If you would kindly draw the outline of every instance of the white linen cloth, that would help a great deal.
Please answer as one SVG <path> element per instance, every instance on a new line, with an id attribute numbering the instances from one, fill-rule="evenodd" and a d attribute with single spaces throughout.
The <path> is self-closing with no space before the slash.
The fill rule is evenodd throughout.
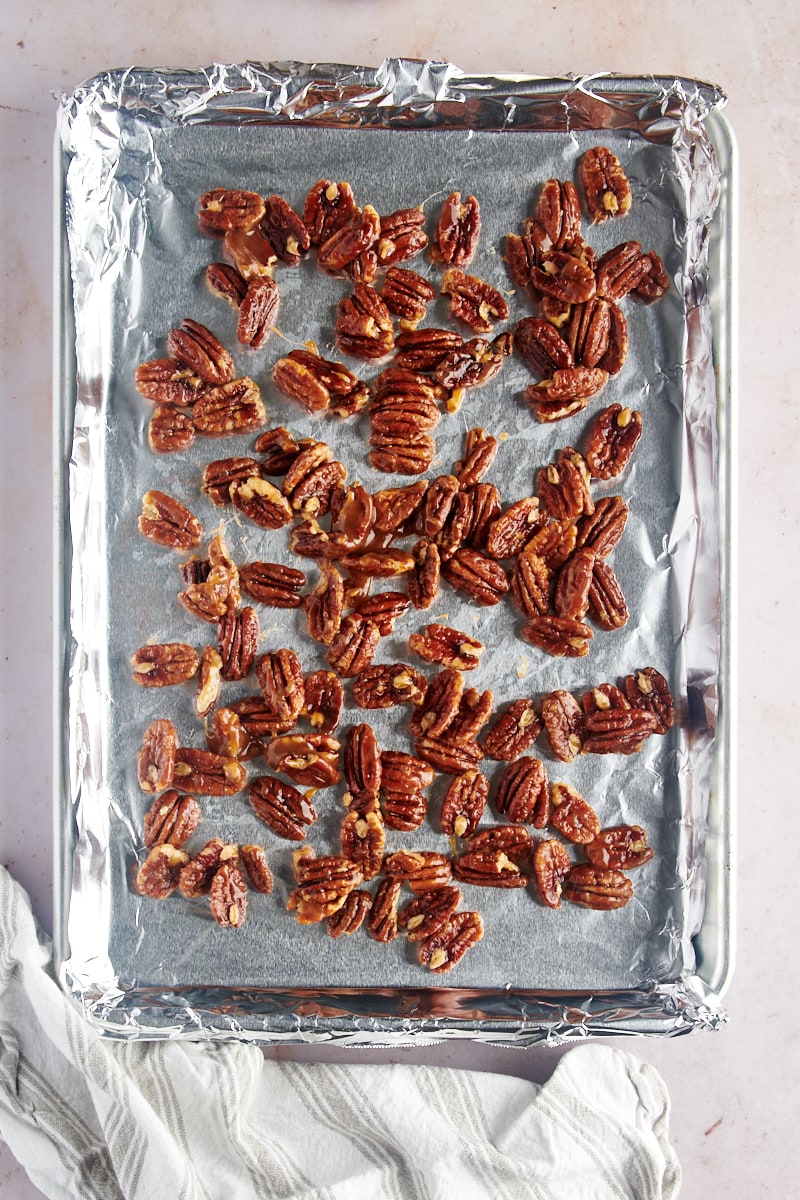
<path id="1" fill-rule="evenodd" d="M 679 1194 L 681 1169 L 668 1139 L 669 1096 L 657 1071 L 625 1051 L 587 1042 L 563 1056 L 549 1082 L 542 1086 L 504 1075 L 426 1066 L 305 1064 L 266 1061 L 256 1045 L 179 1041 L 122 1043 L 99 1036 L 61 991 L 53 976 L 50 946 L 37 929 L 24 891 L 0 866 L 0 1133 L 40 1191 L 56 1200 L 479 1200 L 667 1200 Z"/>

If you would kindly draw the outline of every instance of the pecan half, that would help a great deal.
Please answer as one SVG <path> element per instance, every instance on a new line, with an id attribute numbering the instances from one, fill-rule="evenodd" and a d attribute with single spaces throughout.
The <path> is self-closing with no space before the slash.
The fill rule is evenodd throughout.
<path id="1" fill-rule="evenodd" d="M 480 204 L 472 194 L 463 201 L 460 192 L 454 191 L 444 200 L 437 223 L 435 240 L 431 248 L 432 259 L 457 267 L 463 267 L 470 262 L 476 250 L 480 235 L 481 227 Z"/>
<path id="2" fill-rule="evenodd" d="M 584 514 L 592 514 L 594 503 L 591 495 L 589 471 L 582 456 L 570 447 L 565 447 L 559 454 L 557 462 L 542 469 L 537 473 L 536 482 L 542 507 L 556 520 L 572 520 Z"/>
<path id="3" fill-rule="evenodd" d="M 209 288 L 218 298 L 226 300 L 233 308 L 238 309 L 247 292 L 248 284 L 235 267 L 227 263 L 215 262 L 208 265 L 205 274 L 206 282 Z"/>
<path id="4" fill-rule="evenodd" d="M 298 443 L 285 427 L 279 426 L 265 431 L 259 435 L 254 445 L 255 452 L 264 455 L 259 465 L 262 474 L 270 476 L 278 476 L 285 475 L 294 462 L 301 451 L 301 446 L 309 444 L 305 442 Z"/>
<path id="5" fill-rule="evenodd" d="M 321 560 L 319 579 L 313 590 L 302 600 L 307 622 L 308 631 L 312 638 L 326 645 L 331 645 L 340 630 L 344 605 L 344 586 L 342 577 L 337 568 L 330 563 Z"/>
<path id="6" fill-rule="evenodd" d="M 265 213 L 265 203 L 260 195 L 251 191 L 237 189 L 215 188 L 201 194 L 199 205 L 199 221 L 202 228 L 210 233 L 223 233 L 230 229 L 252 229 L 257 225 Z"/>
<path id="7" fill-rule="evenodd" d="M 153 411 L 148 428 L 148 444 L 155 453 L 173 453 L 189 448 L 195 440 L 195 430 L 191 415 L 181 410 L 167 406 L 158 406 Z"/>
<path id="8" fill-rule="evenodd" d="M 528 880 L 518 865 L 501 849 L 477 851 L 469 849 L 456 858 L 453 864 L 453 876 L 458 881 L 475 885 L 508 889 L 526 887 Z"/>
<path id="9" fill-rule="evenodd" d="M 401 881 L 394 879 L 388 878 L 382 880 L 375 894 L 367 920 L 367 927 L 372 938 L 381 943 L 388 943 L 398 936 L 398 920 L 397 911 L 402 888 Z"/>
<path id="10" fill-rule="evenodd" d="M 427 733 L 435 737 L 440 736 L 450 725 L 458 712 L 464 688 L 463 676 L 460 671 L 452 668 L 445 668 L 430 679 L 424 699 L 414 713 L 409 723 L 409 731 L 415 736 Z"/>
<path id="11" fill-rule="evenodd" d="M 382 637 L 387 636 L 393 632 L 395 620 L 404 615 L 408 611 L 411 602 L 408 596 L 403 593 L 394 591 L 385 591 L 372 596 L 365 597 L 357 602 L 355 610 L 358 614 L 375 622 L 378 626 Z"/>
<path id="12" fill-rule="evenodd" d="M 593 550 L 598 558 L 606 558 L 619 542 L 623 534 L 628 515 L 628 507 L 621 496 L 605 496 L 596 501 L 594 513 L 582 516 L 577 523 L 577 534 L 575 544 L 579 547 L 586 547 Z"/>
<path id="13" fill-rule="evenodd" d="M 351 416 L 365 406 L 369 394 L 368 387 L 342 364 L 325 359 L 307 350 L 292 350 L 287 357 L 278 360 L 273 370 L 273 381 L 280 392 L 299 403 L 308 411 L 314 413 L 332 410 Z"/>
<path id="14" fill-rule="evenodd" d="M 593 551 L 583 548 L 575 552 L 560 570 L 554 591 L 553 604 L 556 614 L 560 617 L 581 621 L 586 615 L 590 606 L 590 593 L 593 581 L 596 557 Z"/>
<path id="15" fill-rule="evenodd" d="M 452 877 L 451 861 L 447 855 L 433 851 L 400 850 L 388 856 L 384 862 L 384 869 L 387 877 L 407 884 L 416 895 L 450 884 Z"/>
<path id="16" fill-rule="evenodd" d="M 207 495 L 214 505 L 221 507 L 231 502 L 230 488 L 233 483 L 242 482 L 259 475 L 260 471 L 258 462 L 251 457 L 233 457 L 210 461 L 203 470 L 202 492 Z"/>
<path id="17" fill-rule="evenodd" d="M 413 899 L 398 913 L 398 927 L 407 934 L 409 942 L 419 942 L 431 937 L 444 927 L 455 912 L 461 899 L 461 891 L 454 886 L 450 885 L 426 891 Z"/>
<path id="18" fill-rule="evenodd" d="M 157 490 L 150 490 L 143 496 L 141 514 L 138 520 L 139 531 L 150 540 L 162 546 L 185 550 L 199 544 L 202 536 L 202 528 L 198 519 L 184 506 L 167 494 Z"/>
<path id="19" fill-rule="evenodd" d="M 448 738 L 458 745 L 473 742 L 490 718 L 493 710 L 494 698 L 492 691 L 487 689 L 481 692 L 474 688 L 468 688 L 463 691 L 457 712 L 447 728 Z"/>
<path id="20" fill-rule="evenodd" d="M 270 276 L 277 261 L 277 256 L 271 243 L 260 228 L 249 230 L 230 230 L 225 233 L 222 246 L 223 255 L 246 281 L 256 278 Z"/>
<path id="21" fill-rule="evenodd" d="M 449 731 L 438 737 L 426 734 L 417 738 L 414 744 L 417 755 L 443 774 L 458 775 L 476 767 L 483 757 L 483 751 L 476 741 L 464 739 L 457 743 L 449 741 Z"/>
<path id="22" fill-rule="evenodd" d="M 521 863 L 530 855 L 533 844 L 533 837 L 523 824 L 504 824 L 503 825 L 490 827 L 480 830 L 469 837 L 465 849 L 471 852 L 480 853 L 502 851 L 517 864 Z"/>
<path id="23" fill-rule="evenodd" d="M 234 365 L 230 354 L 212 332 L 206 326 L 187 318 L 167 334 L 167 346 L 170 356 L 189 369 L 202 380 L 213 385 L 223 384 L 233 379 Z"/>
<path id="24" fill-rule="evenodd" d="M 276 321 L 280 300 L 277 283 L 270 276 L 251 278 L 248 283 L 246 292 L 239 306 L 239 313 L 237 323 L 237 337 L 239 342 L 254 349 L 262 348 Z"/>
<path id="25" fill-rule="evenodd" d="M 670 279 L 663 262 L 657 253 L 651 251 L 643 255 L 649 264 L 649 270 L 633 290 L 633 295 L 638 299 L 648 304 L 660 299 L 670 288 Z"/>
<path id="26" fill-rule="evenodd" d="M 249 696 L 232 702 L 227 709 L 217 710 L 212 719 L 212 727 L 222 737 L 225 744 L 241 743 L 242 749 L 220 751 L 239 758 L 249 758 L 262 751 L 261 743 L 279 733 L 287 733 L 294 723 L 287 726 L 281 723 L 275 710 L 262 696 Z M 238 719 L 239 728 L 230 719 L 229 712 Z M 248 746 L 246 739 L 250 739 L 252 746 Z"/>
<path id="27" fill-rule="evenodd" d="M 650 272 L 652 262 L 642 251 L 641 243 L 634 241 L 627 241 L 616 246 L 604 254 L 598 262 L 597 273 L 597 292 L 608 300 L 617 302 L 642 285 Z"/>
<path id="28" fill-rule="evenodd" d="M 585 460 L 592 477 L 605 480 L 616 477 L 624 471 L 642 434 L 642 417 L 640 412 L 623 407 L 619 404 L 614 404 L 603 410 L 596 418 L 588 435 Z"/>
<path id="29" fill-rule="evenodd" d="M 654 856 L 654 851 L 647 844 L 647 832 L 639 825 L 621 825 L 600 830 L 592 841 L 584 846 L 584 852 L 590 864 L 599 868 L 609 868 L 619 870 L 630 870 L 638 868 L 651 860 Z"/>
<path id="30" fill-rule="evenodd" d="M 359 889 L 349 893 L 341 907 L 327 919 L 327 927 L 329 935 L 334 938 L 353 934 L 360 928 L 370 910 L 372 903 L 372 895 L 367 891 Z"/>
<path id="31" fill-rule="evenodd" d="M 213 838 L 201 850 L 192 856 L 190 860 L 181 870 L 177 887 L 186 898 L 191 899 L 208 894 L 215 874 L 221 864 L 223 852 L 228 850 L 228 856 L 236 852 L 234 846 L 227 846 L 220 838 Z"/>
<path id="32" fill-rule="evenodd" d="M 585 732 L 583 710 L 571 693 L 558 689 L 546 695 L 540 704 L 540 714 L 554 755 L 559 761 L 570 762 L 581 752 Z"/>
<path id="33" fill-rule="evenodd" d="M 141 395 L 159 405 L 186 407 L 192 406 L 205 385 L 203 380 L 189 368 L 173 358 L 162 358 L 141 363 L 136 369 L 134 375 L 135 387 Z"/>
<path id="34" fill-rule="evenodd" d="M 304 714 L 315 731 L 324 734 L 331 733 L 338 727 L 344 703 L 344 691 L 340 680 L 332 671 L 319 670 L 308 675 L 305 680 L 304 689 L 305 702 Z"/>
<path id="35" fill-rule="evenodd" d="M 218 644 L 222 663 L 221 674 L 223 679 L 230 681 L 244 679 L 249 673 L 255 659 L 257 649 L 259 630 L 258 615 L 252 607 L 246 606 L 238 609 L 230 607 L 218 623 Z"/>
<path id="36" fill-rule="evenodd" d="M 538 759 L 524 755 L 510 763 L 501 776 L 495 802 L 497 810 L 516 824 L 531 824 L 536 828 L 544 828 L 548 820 L 550 809 L 547 779 L 543 763 Z"/>
<path id="37" fill-rule="evenodd" d="M 579 864 L 571 868 L 563 881 L 563 895 L 568 901 L 591 909 L 607 911 L 625 906 L 632 898 L 633 888 L 630 880 L 618 870 L 598 868 L 590 864 Z"/>
<path id="38" fill-rule="evenodd" d="M 248 904 L 246 883 L 237 859 L 231 859 L 223 862 L 215 874 L 210 888 L 209 897 L 210 912 L 219 926 L 225 928 L 239 928 L 245 920 Z"/>
<path id="39" fill-rule="evenodd" d="M 611 218 L 622 217 L 630 210 L 632 199 L 630 184 L 618 158 L 607 147 L 597 146 L 587 151 L 581 158 L 578 165 L 579 176 L 588 213 L 596 224 Z"/>
<path id="40" fill-rule="evenodd" d="M 192 416 L 197 435 L 212 437 L 235 436 L 253 431 L 261 427 L 266 421 L 266 413 L 258 386 L 253 380 L 246 376 L 205 390 L 195 404 Z"/>
<path id="41" fill-rule="evenodd" d="M 511 504 L 503 513 L 492 520 L 486 532 L 485 551 L 490 557 L 500 560 L 515 557 L 520 554 L 532 537 L 545 516 L 540 510 L 540 504 L 538 496 L 529 496 L 521 499 Z"/>
<path id="42" fill-rule="evenodd" d="M 331 642 L 327 654 L 328 661 L 336 673 L 344 678 L 355 676 L 371 664 L 380 640 L 380 629 L 374 621 L 354 613 L 347 616 L 342 620 L 339 630 Z"/>
<path id="43" fill-rule="evenodd" d="M 418 511 L 424 500 L 428 487 L 427 481 L 421 479 L 403 487 L 378 490 L 373 496 L 374 508 L 374 528 L 376 532 L 393 532 L 400 529 Z"/>
<path id="44" fill-rule="evenodd" d="M 625 710 L 612 708 L 606 711 L 600 711 L 587 715 L 585 719 L 586 733 L 583 742 L 583 752 L 600 754 L 615 753 L 630 755 L 638 752 L 647 738 L 659 728 L 659 719 L 654 713 L 646 709 L 629 708 Z"/>
<path id="45" fill-rule="evenodd" d="M 272 769 L 287 775 L 295 782 L 303 786 L 322 788 L 334 785 L 339 782 L 339 759 L 340 743 L 330 736 L 321 734 L 295 735 L 282 735 L 273 739 L 267 748 L 265 756 L 268 764 Z"/>
<path id="46" fill-rule="evenodd" d="M 524 398 L 533 408 L 537 420 L 547 423 L 563 419 L 585 408 L 589 400 L 601 391 L 608 379 L 608 373 L 599 368 L 575 367 L 556 370 L 551 377 L 526 388 Z"/>
<path id="47" fill-rule="evenodd" d="M 176 890 L 181 869 L 189 862 L 189 855 L 166 842 L 154 846 L 137 872 L 135 883 L 136 889 L 141 895 L 160 900 L 165 899 Z"/>
<path id="48" fill-rule="evenodd" d="M 511 703 L 505 711 L 497 717 L 483 743 L 484 752 L 489 757 L 499 761 L 512 762 L 532 746 L 542 729 L 542 724 L 531 699 L 521 699 Z"/>
<path id="49" fill-rule="evenodd" d="M 526 364 L 534 373 L 542 378 L 550 378 L 556 370 L 572 368 L 575 364 L 573 353 L 569 345 L 550 321 L 541 318 L 530 316 L 519 321 L 514 330 L 514 346 Z"/>
<path id="50" fill-rule="evenodd" d="M 441 558 L 439 548 L 427 538 L 421 538 L 413 547 L 411 552 L 414 560 L 414 567 L 407 577 L 407 588 L 409 598 L 415 609 L 422 611 L 431 607 L 439 592 L 441 568 Z"/>
<path id="51" fill-rule="evenodd" d="M 273 879 L 263 847 L 255 844 L 247 844 L 239 847 L 239 855 L 252 887 L 261 894 L 270 894 L 273 889 Z"/>
<path id="52" fill-rule="evenodd" d="M 176 752 L 176 760 L 173 778 L 175 784 L 194 793 L 206 795 L 225 796 L 234 795 L 243 789 L 246 781 L 246 770 L 239 762 L 207 750 L 187 748 L 179 748 Z"/>
<path id="53" fill-rule="evenodd" d="M 470 596 L 478 606 L 491 606 L 498 603 L 508 591 L 510 586 L 509 579 L 501 565 L 481 552 L 465 546 L 460 548 L 442 568 L 442 574 L 450 585 Z"/>
<path id="54" fill-rule="evenodd" d="M 483 923 L 479 913 L 472 911 L 455 912 L 441 929 L 419 943 L 418 961 L 435 973 L 445 973 L 457 965 L 469 949 L 483 937 Z"/>
<path id="55" fill-rule="evenodd" d="M 240 565 L 239 572 L 241 590 L 250 597 L 266 605 L 281 608 L 300 608 L 303 602 L 300 592 L 306 583 L 306 576 L 301 570 L 278 563 L 257 561 Z"/>
<path id="56" fill-rule="evenodd" d="M 359 707 L 369 709 L 383 709 L 406 703 L 419 704 L 424 697 L 427 684 L 425 677 L 414 668 L 402 663 L 394 663 L 368 667 L 360 673 L 353 683 L 353 699 Z"/>
<path id="57" fill-rule="evenodd" d="M 262 820 L 280 837 L 300 842 L 305 838 L 308 828 L 317 820 L 317 813 L 311 801 L 294 787 L 271 776 L 263 776 L 251 781 L 248 788 L 248 794 L 251 806 L 258 817 Z"/>
<path id="58" fill-rule="evenodd" d="M 393 578 L 407 573 L 415 567 L 414 559 L 410 552 L 393 548 L 383 550 L 379 549 L 369 549 L 341 556 L 338 561 L 342 569 L 357 576 L 382 579 Z"/>
<path id="59" fill-rule="evenodd" d="M 373 879 L 380 873 L 383 863 L 385 840 L 385 828 L 383 818 L 378 810 L 372 810 L 362 814 L 357 811 L 350 811 L 341 824 L 341 850 L 343 855 L 357 865 L 361 870 L 365 881 Z"/>
<path id="60" fill-rule="evenodd" d="M 427 311 L 427 306 L 434 298 L 436 293 L 434 287 L 417 272 L 394 266 L 387 273 L 381 293 L 382 300 L 391 313 L 399 317 L 401 328 L 414 329 L 418 323 L 424 319 Z"/>
<path id="61" fill-rule="evenodd" d="M 380 264 L 385 267 L 411 259 L 421 252 L 428 244 L 428 237 L 424 230 L 425 216 L 422 207 L 415 207 L 398 210 L 380 218 L 380 232 L 377 253 Z M 391 269 L 387 274 L 387 280 L 392 273 Z"/>
<path id="62" fill-rule="evenodd" d="M 193 796 L 181 793 L 174 789 L 169 789 L 156 799 L 144 817 L 144 843 L 147 848 L 167 842 L 176 847 L 182 846 L 194 832 L 202 819 L 200 807 Z"/>
<path id="63" fill-rule="evenodd" d="M 462 335 L 453 330 L 436 327 L 426 327 L 421 329 L 402 331 L 396 338 L 396 352 L 395 362 L 398 366 L 417 372 L 433 371 L 451 351 L 457 350 L 463 343 Z"/>
<path id="64" fill-rule="evenodd" d="M 546 906 L 552 908 L 560 907 L 564 880 L 572 866 L 568 851 L 558 839 L 544 839 L 538 841 L 533 852 L 533 870 L 539 897 Z"/>
<path id="65" fill-rule="evenodd" d="M 305 224 L 284 198 L 277 195 L 269 195 L 265 200 L 265 211 L 260 222 L 262 230 L 273 247 L 279 261 L 288 266 L 297 266 L 311 245 L 311 236 Z"/>
<path id="66" fill-rule="evenodd" d="M 603 560 L 595 557 L 588 593 L 588 614 L 591 620 L 603 630 L 612 631 L 623 627 L 627 622 L 629 614 L 625 598 L 615 574 L 610 566 Z"/>
<path id="67" fill-rule="evenodd" d="M 547 236 L 556 248 L 569 244 L 580 235 L 580 202 L 576 186 L 570 181 L 562 181 L 552 178 L 543 183 L 535 209 L 535 218 L 543 227 Z"/>
<path id="68" fill-rule="evenodd" d="M 468 836 L 476 830 L 484 813 L 488 797 L 489 787 L 488 779 L 474 768 L 454 777 L 444 796 L 440 816 L 441 831 L 449 836 L 463 837 Z"/>
<path id="69" fill-rule="evenodd" d="M 214 708 L 219 698 L 221 687 L 223 660 L 218 650 L 211 646 L 206 646 L 201 654 L 198 675 L 198 681 L 195 702 L 195 711 L 200 719 L 206 718 Z"/>
<path id="70" fill-rule="evenodd" d="M 442 624 L 432 623 L 425 626 L 423 630 L 410 635 L 408 643 L 411 650 L 425 661 L 435 663 L 462 671 L 471 670 L 478 666 L 484 647 L 481 642 L 458 630 Z"/>
<path id="71" fill-rule="evenodd" d="M 436 364 L 434 378 L 451 393 L 446 406 L 450 413 L 457 411 L 466 389 L 481 387 L 496 377 L 513 346 L 513 335 L 504 332 L 488 342 L 483 338 L 474 338 L 451 350 Z"/>
<path id="72" fill-rule="evenodd" d="M 459 482 L 454 475 L 449 474 L 436 477 L 429 485 L 425 498 L 422 521 L 423 531 L 428 538 L 432 539 L 438 536 L 443 530 L 460 489 Z"/>
<path id="73" fill-rule="evenodd" d="M 306 198 L 302 215 L 303 223 L 307 228 L 312 246 L 319 246 L 325 242 L 339 229 L 348 224 L 355 210 L 356 206 L 351 186 L 346 182 L 336 183 L 326 179 L 321 179 L 314 184 Z"/>
<path id="74" fill-rule="evenodd" d="M 407 475 L 419 475 L 428 470 L 433 460 L 436 450 L 435 440 L 427 433 L 406 434 L 389 434 L 373 431 L 369 438 L 372 448 L 367 459 L 372 467 L 383 472 Z"/>
<path id="75" fill-rule="evenodd" d="M 134 681 L 144 687 L 160 687 L 177 685 L 187 681 L 196 674 L 199 666 L 199 657 L 192 647 L 184 643 L 167 643 L 163 644 L 148 644 L 136 650 L 130 658 Z"/>
<path id="76" fill-rule="evenodd" d="M 288 647 L 261 655 L 256 664 L 256 673 L 262 694 L 268 706 L 275 712 L 277 720 L 282 727 L 289 728 L 296 722 L 305 706 L 305 692 L 302 668 L 296 653 Z"/>
<path id="77" fill-rule="evenodd" d="M 522 639 L 556 657 L 583 657 L 588 653 L 592 630 L 580 620 L 549 615 L 531 617 L 520 633 Z"/>
<path id="78" fill-rule="evenodd" d="M 185 590 L 178 595 L 178 599 L 189 612 L 203 620 L 216 624 L 231 605 L 237 605 L 241 599 L 238 570 L 229 556 L 225 542 L 221 535 L 216 535 L 209 544 L 209 557 L 198 578 L 193 569 L 191 578 L 195 579 Z"/>
<path id="79" fill-rule="evenodd" d="M 442 294 L 449 295 L 451 316 L 462 321 L 478 333 L 493 333 L 494 322 L 507 320 L 509 313 L 508 303 L 498 290 L 479 277 L 466 274 L 460 270 L 453 268 L 445 272 L 440 289 Z"/>
<path id="80" fill-rule="evenodd" d="M 376 801 L 380 790 L 382 774 L 381 756 L 373 729 L 366 722 L 351 727 L 348 732 L 345 744 L 343 763 L 344 774 L 351 800 L 357 811 L 363 811 L 368 804 Z"/>
<path id="81" fill-rule="evenodd" d="M 148 794 L 162 791 L 170 786 L 173 778 L 177 745 L 177 735 L 174 725 L 168 719 L 162 718 L 151 722 L 144 734 L 141 748 L 137 761 L 137 775 L 140 789 Z"/>
<path id="82" fill-rule="evenodd" d="M 655 733 L 664 734 L 673 726 L 675 717 L 674 701 L 665 678 L 654 667 L 646 667 L 624 678 L 623 685 L 626 697 L 632 706 L 650 713 L 657 719 Z"/>
<path id="83" fill-rule="evenodd" d="M 552 813 L 549 820 L 559 832 L 573 843 L 586 844 L 594 840 L 600 830 L 600 822 L 595 811 L 572 785 L 564 783 L 554 783 L 551 788 Z"/>
<path id="84" fill-rule="evenodd" d="M 332 274 L 339 273 L 357 260 L 365 251 L 369 251 L 377 241 L 380 231 L 380 218 L 376 210 L 370 205 L 365 205 L 363 209 L 354 208 L 347 223 L 341 226 L 319 246 L 317 258 L 318 265 L 326 272 Z"/>
<path id="85" fill-rule="evenodd" d="M 411 790 L 407 792 L 388 792 L 383 795 L 383 810 L 386 827 L 395 831 L 408 832 L 418 829 L 424 821 L 427 813 L 428 801 L 426 795 L 420 790 Z"/>

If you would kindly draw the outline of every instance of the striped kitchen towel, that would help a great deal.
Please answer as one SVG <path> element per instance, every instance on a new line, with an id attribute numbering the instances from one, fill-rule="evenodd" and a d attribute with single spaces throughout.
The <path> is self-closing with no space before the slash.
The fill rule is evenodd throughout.
<path id="1" fill-rule="evenodd" d="M 668 1139 L 669 1094 L 656 1070 L 626 1052 L 598 1044 L 582 1044 L 562 1057 L 549 1082 L 541 1086 L 499 1074 L 413 1065 L 304 1064 L 266 1061 L 256 1046 L 238 1043 L 113 1041 L 100 1036 L 63 995 L 53 977 L 50 946 L 37 931 L 25 893 L 0 866 L 0 1132 L 43 1195 L 61 1200 L 474 1200 L 660 1200 L 678 1196 L 681 1171 Z"/>

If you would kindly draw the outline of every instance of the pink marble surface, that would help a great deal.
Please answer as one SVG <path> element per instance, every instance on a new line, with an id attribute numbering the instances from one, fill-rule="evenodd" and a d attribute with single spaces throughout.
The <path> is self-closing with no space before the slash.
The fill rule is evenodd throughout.
<path id="1" fill-rule="evenodd" d="M 52 929 L 51 736 L 50 396 L 52 147 L 55 109 L 54 95 L 103 69 L 134 64 L 182 66 L 260 58 L 376 63 L 389 56 L 447 59 L 467 71 L 552 73 L 607 71 L 678 74 L 708 79 L 724 87 L 740 154 L 739 464 L 741 505 L 736 539 L 741 565 L 739 592 L 739 772 L 738 963 L 726 1000 L 731 1022 L 719 1032 L 663 1041 L 637 1039 L 625 1046 L 660 1069 L 672 1096 L 672 1138 L 682 1163 L 686 1197 L 726 1194 L 733 1199 L 796 1194 L 794 1144 L 800 1062 L 794 1000 L 800 981 L 796 948 L 800 932 L 792 856 L 780 853 L 794 829 L 798 721 L 796 600 L 799 590 L 797 474 L 800 409 L 793 354 L 798 334 L 798 305 L 789 284 L 800 256 L 795 178 L 800 122 L 793 98 L 800 47 L 798 8 L 787 0 L 657 4 L 628 0 L 611 7 L 580 0 L 543 5 L 513 0 L 495 8 L 474 0 L 453 5 L 411 0 L 297 0 L 264 4 L 192 1 L 52 5 L 11 0 L 0 16 L 3 53 L 0 106 L 4 234 L 0 251 L 2 374 L 0 635 L 2 639 L 3 806 L 0 816 L 0 859 L 27 888 L 43 928 Z M 445 1045 L 428 1049 L 358 1052 L 305 1047 L 273 1051 L 273 1057 L 436 1063 L 545 1079 L 559 1052 Z M 0 1145 L 0 1195 L 20 1200 L 39 1196 L 6 1148 Z"/>

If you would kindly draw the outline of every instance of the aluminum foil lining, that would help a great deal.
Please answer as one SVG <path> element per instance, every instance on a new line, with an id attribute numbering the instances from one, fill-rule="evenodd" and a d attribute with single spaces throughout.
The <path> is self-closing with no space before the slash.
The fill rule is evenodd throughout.
<path id="1" fill-rule="evenodd" d="M 486 77 L 465 75 L 450 64 L 389 59 L 376 69 L 290 63 L 219 65 L 200 71 L 113 70 L 76 89 L 59 107 L 64 203 L 63 254 L 72 290 L 61 317 L 74 345 L 74 376 L 64 378 L 61 399 L 67 442 L 65 765 L 57 812 L 64 837 L 61 981 L 100 1029 L 124 1037 L 336 1038 L 360 1044 L 464 1036 L 517 1043 L 619 1031 L 676 1032 L 725 1020 L 717 997 L 697 963 L 696 946 L 708 909 L 707 856 L 725 851 L 707 832 L 727 797 L 718 794 L 722 525 L 719 500 L 718 395 L 713 350 L 715 311 L 708 294 L 708 248 L 720 195 L 720 169 L 703 121 L 725 101 L 714 86 L 678 79 Z M 632 238 L 662 256 L 673 286 L 660 304 L 627 306 L 632 351 L 623 370 L 586 412 L 554 425 L 538 425 L 520 397 L 531 376 L 517 356 L 438 427 L 433 477 L 461 458 L 465 430 L 481 425 L 503 439 L 490 476 L 506 503 L 532 492 L 534 473 L 566 445 L 579 445 L 597 409 L 615 401 L 643 412 L 645 434 L 623 479 L 595 486 L 595 496 L 622 491 L 632 513 L 613 563 L 632 613 L 625 630 L 596 635 L 586 659 L 553 659 L 519 640 L 520 621 L 508 604 L 480 610 L 445 585 L 429 613 L 411 613 L 381 645 L 376 662 L 408 660 L 407 633 L 434 618 L 476 635 L 488 649 L 470 684 L 493 690 L 497 704 L 561 687 L 577 693 L 650 664 L 666 675 L 678 704 L 677 727 L 635 756 L 586 756 L 569 765 L 554 761 L 542 737 L 537 746 L 551 780 L 571 782 L 596 806 L 603 824 L 644 824 L 657 855 L 636 874 L 634 901 L 616 913 L 544 909 L 531 894 L 465 887 L 464 907 L 480 908 L 486 937 L 449 976 L 425 973 L 404 939 L 378 946 L 365 934 L 333 941 L 322 927 L 301 927 L 285 909 L 293 850 L 256 819 L 245 797 L 203 799 L 204 821 L 188 848 L 197 849 L 210 837 L 265 844 L 277 884 L 273 896 L 253 896 L 243 929 L 218 929 L 204 901 L 144 899 L 130 885 L 142 852 L 142 817 L 149 803 L 136 786 L 136 758 L 144 729 L 158 715 L 172 718 L 184 745 L 205 745 L 193 708 L 193 685 L 155 692 L 132 683 L 130 653 L 148 640 L 207 644 L 210 632 L 177 604 L 182 556 L 147 543 L 136 530 L 143 492 L 158 487 L 188 504 L 210 537 L 222 527 L 235 559 L 288 559 L 286 530 L 267 533 L 212 506 L 198 491 L 204 463 L 251 450 L 253 437 L 198 442 L 182 455 L 154 456 L 146 440 L 151 406 L 133 388 L 135 366 L 164 353 L 165 333 L 187 315 L 209 326 L 234 353 L 238 370 L 260 383 L 271 424 L 328 441 L 350 474 L 372 490 L 404 482 L 367 465 L 367 421 L 307 416 L 273 389 L 270 367 L 291 348 L 313 341 L 324 356 L 338 358 L 332 330 L 336 301 L 350 285 L 322 274 L 312 261 L 280 272 L 279 330 L 259 352 L 236 346 L 234 312 L 204 287 L 204 268 L 218 250 L 196 227 L 199 193 L 220 185 L 281 194 L 298 210 L 319 177 L 350 181 L 357 200 L 385 212 L 422 203 L 432 229 L 445 194 L 474 192 L 482 204 L 483 234 L 470 270 L 509 294 L 512 325 L 532 310 L 508 279 L 503 239 L 530 214 L 539 185 L 549 177 L 571 178 L 582 151 L 601 142 L 618 154 L 633 184 L 633 211 L 585 233 L 598 253 Z M 300 614 L 261 608 L 261 650 L 294 646 L 306 670 L 326 665 Z M 342 727 L 369 718 L 383 748 L 408 749 L 405 709 L 368 713 L 350 707 Z M 342 788 L 315 797 L 320 817 L 307 839 L 318 853 L 337 849 Z M 388 848 L 448 848 L 434 818 L 447 779 L 431 788 L 430 820 L 414 834 L 389 834 Z M 438 270 L 425 255 L 409 265 L 436 280 Z M 369 379 L 381 368 L 347 359 L 349 367 Z M 227 684 L 223 701 L 258 687 Z M 448 323 L 442 298 L 427 323 Z"/>

